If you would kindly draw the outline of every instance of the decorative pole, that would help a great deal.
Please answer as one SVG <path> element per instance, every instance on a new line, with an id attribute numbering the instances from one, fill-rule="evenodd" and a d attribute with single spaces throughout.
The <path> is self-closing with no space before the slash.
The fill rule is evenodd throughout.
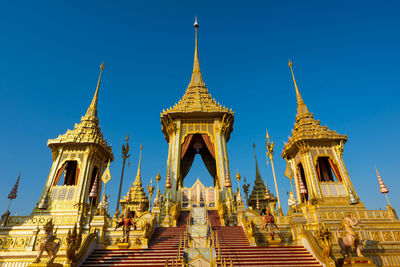
<path id="1" fill-rule="evenodd" d="M 389 200 L 387 196 L 387 193 L 389 193 L 389 191 L 385 184 L 384 183 L 376 167 L 375 165 L 375 167 L 378 179 L 380 192 L 385 195 L 386 199 L 388 203 L 388 206 L 390 206 L 390 204 Z"/>
<path id="2" fill-rule="evenodd" d="M 10 214 L 9 208 L 13 199 L 15 199 L 17 196 L 18 187 L 21 174 L 18 177 L 16 182 L 13 187 L 8 196 L 8 199 L 10 199 L 6 212 L 1 216 L 1 225 L 4 226 L 6 225 L 8 218 Z"/>
<path id="3" fill-rule="evenodd" d="M 266 154 L 269 158 L 271 162 L 271 164 L 274 180 L 277 197 L 278 203 L 278 213 L 281 214 L 282 214 L 282 212 L 280 198 L 277 184 L 275 172 L 273 160 L 274 148 L 274 142 L 269 142 L 270 137 L 269 136 L 268 131 L 266 131 L 266 146 L 267 150 Z M 267 163 L 268 165 L 268 161 L 267 159 Z"/>
<path id="4" fill-rule="evenodd" d="M 244 177 L 244 183 L 242 187 L 246 197 L 246 203 L 248 206 L 248 197 L 250 184 L 246 182 L 246 177 Z"/>
<path id="5" fill-rule="evenodd" d="M 128 133 L 125 139 L 126 143 L 125 145 L 122 145 L 122 152 L 123 164 L 122 168 L 121 177 L 120 183 L 118 196 L 117 203 L 116 211 L 118 211 L 120 203 L 121 192 L 123 180 L 124 170 L 126 159 L 129 158 L 130 155 L 128 154 L 129 152 L 129 136 Z"/>

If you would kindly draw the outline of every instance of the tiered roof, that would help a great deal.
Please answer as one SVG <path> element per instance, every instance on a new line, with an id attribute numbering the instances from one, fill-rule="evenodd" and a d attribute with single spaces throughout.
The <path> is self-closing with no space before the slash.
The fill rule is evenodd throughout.
<path id="1" fill-rule="evenodd" d="M 111 160 L 113 160 L 113 155 L 111 150 L 111 146 L 109 146 L 104 138 L 99 125 L 99 120 L 97 116 L 97 108 L 99 89 L 101 80 L 102 72 L 104 68 L 104 63 L 100 66 L 100 70 L 101 69 L 97 86 L 94 96 L 90 105 L 85 115 L 81 118 L 81 122 L 75 125 L 73 130 L 67 130 L 66 134 L 60 135 L 54 139 L 49 139 L 47 144 L 52 149 L 58 145 L 71 144 L 96 144 L 103 148 L 108 155 Z"/>
<path id="2" fill-rule="evenodd" d="M 315 120 L 312 113 L 309 112 L 307 107 L 303 100 L 298 88 L 294 75 L 291 61 L 289 61 L 289 66 L 291 69 L 293 79 L 295 87 L 297 103 L 297 110 L 296 121 L 294 125 L 294 129 L 292 131 L 292 136 L 289 138 L 288 143 L 285 143 L 284 148 L 282 155 L 283 158 L 289 158 L 297 152 L 299 147 L 307 143 L 318 143 L 330 141 L 335 143 L 346 142 L 348 136 L 339 134 L 335 131 L 331 130 L 326 126 L 321 126 L 319 120 Z"/>

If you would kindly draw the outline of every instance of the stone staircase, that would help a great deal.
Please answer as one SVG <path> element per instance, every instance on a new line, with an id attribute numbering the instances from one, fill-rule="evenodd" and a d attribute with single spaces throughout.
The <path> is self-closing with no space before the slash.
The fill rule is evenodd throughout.
<path id="1" fill-rule="evenodd" d="M 228 267 L 231 260 L 234 266 L 272 266 L 277 267 L 300 266 L 321 266 L 303 246 L 257 247 L 251 247 L 242 227 L 238 226 L 221 226 L 219 217 L 217 211 L 208 211 L 209 219 L 213 230 L 217 233 L 221 251 L 221 257 L 225 259 Z M 182 211 L 178 223 L 178 227 L 157 227 L 149 243 L 149 248 L 136 250 L 122 249 L 113 250 L 95 249 L 92 253 L 81 266 L 87 267 L 114 266 L 165 266 L 166 260 L 176 259 L 178 251 L 180 237 L 184 232 L 186 228 L 186 222 L 189 212 Z"/>
<path id="2" fill-rule="evenodd" d="M 217 233 L 221 251 L 221 258 L 225 258 L 228 267 L 232 260 L 233 266 L 280 266 L 284 267 L 293 266 L 321 266 L 305 248 L 301 246 L 289 246 L 267 247 L 251 247 L 242 227 L 240 226 L 221 226 L 218 214 L 216 211 L 208 211 L 209 219 L 211 223 L 213 230 Z"/>
<path id="3" fill-rule="evenodd" d="M 95 249 L 92 253 L 81 266 L 87 267 L 112 266 L 165 266 L 166 259 L 167 260 L 175 259 L 178 255 L 178 250 L 180 237 L 184 232 L 186 228 L 186 220 L 189 212 L 182 211 L 179 218 L 177 227 L 157 227 L 154 232 L 152 238 L 149 243 L 149 249 L 143 249 L 134 250 L 124 249 L 111 250 L 99 249 Z"/>

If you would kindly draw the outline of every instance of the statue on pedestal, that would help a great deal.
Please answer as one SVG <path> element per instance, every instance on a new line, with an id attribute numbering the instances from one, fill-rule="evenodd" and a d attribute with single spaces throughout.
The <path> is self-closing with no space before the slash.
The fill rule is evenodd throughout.
<path id="1" fill-rule="evenodd" d="M 274 240 L 274 235 L 275 235 L 274 231 L 277 230 L 278 230 L 278 226 L 276 225 L 274 216 L 272 215 L 268 209 L 267 209 L 265 214 L 263 217 L 263 223 L 262 230 L 264 230 L 268 231 L 271 239 Z"/>
<path id="2" fill-rule="evenodd" d="M 120 221 L 118 221 L 116 226 L 114 230 L 115 230 L 120 227 L 123 226 L 123 238 L 122 243 L 128 243 L 129 241 L 129 239 L 130 227 L 133 226 L 133 229 L 136 230 L 136 222 L 131 218 L 129 209 L 126 209 L 124 218 L 120 219 Z"/>
<path id="3" fill-rule="evenodd" d="M 342 221 L 341 227 L 338 229 L 337 233 L 339 237 L 338 241 L 343 257 L 348 258 L 351 256 L 349 254 L 352 248 L 355 248 L 358 257 L 364 257 L 361 253 L 360 244 L 360 239 L 357 233 L 355 232 L 354 227 L 358 225 L 360 221 L 349 212 L 345 215 L 345 216 Z M 341 230 L 345 230 L 340 235 L 339 231 Z"/>
<path id="4" fill-rule="evenodd" d="M 48 263 L 53 263 L 56 257 L 56 255 L 59 249 L 61 240 L 60 239 L 56 237 L 56 232 L 57 231 L 53 232 L 54 226 L 52 219 L 51 220 L 47 222 L 44 226 L 45 234 L 45 238 L 40 241 L 40 243 L 37 256 L 34 262 L 35 263 L 39 263 L 42 255 L 45 250 L 48 254 L 50 259 Z M 57 238 L 58 242 L 56 240 Z"/>

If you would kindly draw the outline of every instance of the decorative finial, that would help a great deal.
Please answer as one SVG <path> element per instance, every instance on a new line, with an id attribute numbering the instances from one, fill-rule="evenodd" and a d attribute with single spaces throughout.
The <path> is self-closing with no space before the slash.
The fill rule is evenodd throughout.
<path id="1" fill-rule="evenodd" d="M 265 182 L 265 188 L 266 186 L 265 193 L 265 199 L 267 200 L 271 199 L 271 195 L 267 185 Z"/>
<path id="2" fill-rule="evenodd" d="M 21 175 L 19 175 L 16 182 L 13 187 L 11 191 L 8 196 L 8 199 L 15 199 L 17 196 L 18 189 L 20 178 Z"/>
<path id="3" fill-rule="evenodd" d="M 377 174 L 379 184 L 379 188 L 381 193 L 385 194 L 389 193 L 389 191 L 385 184 L 384 183 L 375 165 L 375 169 Z"/>
<path id="4" fill-rule="evenodd" d="M 195 17 L 195 21 L 194 25 L 195 31 L 195 52 L 194 59 L 193 70 L 191 80 L 189 85 L 190 86 L 188 87 L 197 85 L 204 86 L 204 84 L 201 73 L 200 68 L 198 50 L 198 38 L 197 36 L 199 25 L 197 21 L 197 17 Z"/>
<path id="5" fill-rule="evenodd" d="M 166 178 L 166 182 L 165 187 L 169 189 L 172 187 L 171 181 L 169 173 L 168 173 Z"/>
<path id="6" fill-rule="evenodd" d="M 381 193 L 385 195 L 387 201 L 389 206 L 390 206 L 390 204 L 389 200 L 387 196 L 387 193 L 389 193 L 389 190 L 384 183 L 375 165 L 376 172 L 378 177 L 379 186 L 380 190 Z"/>
<path id="7" fill-rule="evenodd" d="M 297 102 L 298 107 L 297 108 L 297 115 L 306 114 L 304 113 L 309 113 L 308 109 L 303 100 L 298 88 L 295 78 L 293 70 L 293 63 L 289 60 L 288 66 L 290 67 L 292 75 L 293 80 L 295 87 Z"/>
<path id="8" fill-rule="evenodd" d="M 230 176 L 229 171 L 226 171 L 225 186 L 225 187 L 230 188 L 232 186 Z"/>
<path id="9" fill-rule="evenodd" d="M 240 181 L 241 177 L 238 171 L 237 169 L 237 171 L 236 178 L 238 182 Z"/>
<path id="10" fill-rule="evenodd" d="M 129 133 L 128 133 L 125 139 L 126 143 L 130 142 L 129 141 Z"/>
<path id="11" fill-rule="evenodd" d="M 140 152 L 138 168 L 137 173 L 134 184 L 137 185 L 142 186 L 141 179 L 141 162 L 143 146 L 142 144 L 140 147 Z"/>
<path id="12" fill-rule="evenodd" d="M 47 191 L 41 200 L 38 204 L 38 209 L 43 210 L 47 209 L 48 205 L 48 191 Z"/>
<path id="13" fill-rule="evenodd" d="M 155 179 L 156 179 L 157 183 L 161 180 L 161 177 L 159 171 L 158 172 Z"/>
<path id="14" fill-rule="evenodd" d="M 358 199 L 356 197 L 349 184 L 346 186 L 348 186 L 349 192 L 349 204 L 352 205 L 358 204 Z"/>
<path id="15" fill-rule="evenodd" d="M 97 197 L 98 181 L 98 176 L 99 176 L 97 172 L 96 177 L 93 183 L 89 196 L 90 199 L 93 199 Z"/>
<path id="16" fill-rule="evenodd" d="M 303 181 L 300 175 L 299 174 L 298 178 L 300 193 L 301 194 L 306 194 L 308 193 Z"/>
<path id="17" fill-rule="evenodd" d="M 98 81 L 95 93 L 91 103 L 85 115 L 85 117 L 92 117 L 97 118 L 97 112 L 98 94 L 101 80 L 102 72 L 104 69 L 104 61 L 100 66 L 100 72 Z"/>

